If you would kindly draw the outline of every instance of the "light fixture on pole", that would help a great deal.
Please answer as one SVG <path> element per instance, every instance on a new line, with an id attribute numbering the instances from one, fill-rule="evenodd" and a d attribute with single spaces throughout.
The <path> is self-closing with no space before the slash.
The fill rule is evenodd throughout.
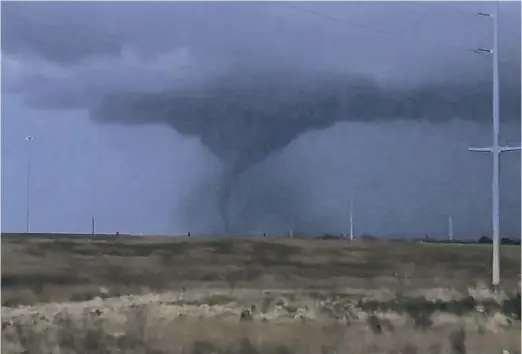
<path id="1" fill-rule="evenodd" d="M 477 15 L 491 18 L 493 21 L 493 49 L 477 48 L 476 53 L 485 53 L 492 54 L 493 60 L 493 139 L 491 147 L 475 148 L 469 148 L 468 151 L 481 152 L 491 152 L 493 156 L 492 201 L 492 214 L 493 236 L 492 279 L 492 285 L 494 289 L 498 289 L 500 281 L 499 244 L 500 246 L 499 218 L 499 161 L 501 152 L 521 150 L 521 147 L 515 147 L 499 146 L 499 71 L 498 44 L 498 25 L 499 3 L 497 0 L 496 5 L 496 13 L 477 13 Z"/>
<path id="2" fill-rule="evenodd" d="M 31 170 L 31 143 L 34 138 L 33 136 L 26 136 L 25 139 L 27 142 L 27 159 L 26 164 L 27 162 L 26 171 L 26 233 L 30 233 L 30 192 Z"/>

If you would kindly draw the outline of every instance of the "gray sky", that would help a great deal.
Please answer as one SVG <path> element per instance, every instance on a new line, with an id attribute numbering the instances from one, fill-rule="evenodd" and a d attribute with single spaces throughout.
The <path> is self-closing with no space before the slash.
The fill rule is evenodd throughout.
<path id="1" fill-rule="evenodd" d="M 446 234 L 447 213 L 453 214 L 456 234 L 475 236 L 490 233 L 491 156 L 467 153 L 467 146 L 490 144 L 491 59 L 472 53 L 470 49 L 491 45 L 491 25 L 488 19 L 473 16 L 475 11 L 494 11 L 493 3 L 448 2 L 444 3 L 314 3 L 92 2 L 2 3 L 2 231 L 24 231 L 25 223 L 27 135 L 32 135 L 31 230 L 89 232 L 91 215 L 95 215 L 99 232 L 175 233 L 188 231 L 219 232 L 223 229 L 220 213 L 223 185 L 232 184 L 227 209 L 234 232 L 284 231 L 290 228 L 305 232 L 346 232 L 349 200 L 355 198 L 356 231 L 384 235 Z M 520 143 L 520 2 L 500 3 L 501 113 L 503 143 Z M 520 235 L 520 154 L 516 152 L 502 156 L 502 231 Z"/>

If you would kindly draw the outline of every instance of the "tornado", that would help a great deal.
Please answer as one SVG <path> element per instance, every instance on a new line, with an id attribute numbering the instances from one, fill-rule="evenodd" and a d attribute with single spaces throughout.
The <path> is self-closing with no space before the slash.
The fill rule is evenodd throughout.
<path id="1" fill-rule="evenodd" d="M 117 92 L 107 93 L 90 108 L 91 118 L 102 123 L 125 124 L 164 124 L 187 136 L 195 136 L 221 161 L 222 169 L 218 202 L 224 232 L 230 232 L 233 224 L 229 217 L 229 202 L 238 178 L 252 166 L 281 151 L 303 133 L 327 128 L 338 122 L 362 122 L 373 123 L 394 120 L 426 120 L 433 123 L 444 122 L 455 118 L 484 122 L 491 119 L 491 79 L 486 75 L 476 77 L 456 78 L 450 76 L 443 80 L 404 85 L 385 85 L 368 76 L 353 74 L 316 76 L 304 74 L 288 73 L 276 70 L 260 72 L 253 70 L 250 74 L 233 72 L 211 78 L 206 82 L 196 86 L 158 92 Z M 501 119 L 520 119 L 520 74 L 504 69 L 501 73 Z"/>

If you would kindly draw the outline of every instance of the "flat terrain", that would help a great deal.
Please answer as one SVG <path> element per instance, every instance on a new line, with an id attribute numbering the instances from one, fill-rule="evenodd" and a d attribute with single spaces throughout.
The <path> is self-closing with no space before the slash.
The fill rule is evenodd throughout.
<path id="1" fill-rule="evenodd" d="M 379 240 L 334 240 L 246 237 L 240 238 L 158 237 L 55 235 L 36 235 L 32 237 L 4 236 L 2 238 L 2 304 L 9 305 L 54 301 L 87 300 L 100 295 L 99 290 L 103 287 L 102 295 L 109 296 L 206 287 L 228 288 L 235 287 L 257 289 L 363 289 L 368 290 L 385 288 L 394 292 L 428 288 L 450 288 L 462 291 L 481 283 L 488 284 L 491 278 L 491 245 L 433 244 Z M 508 290 L 518 289 L 520 277 L 520 246 L 502 246 L 501 251 L 501 277 L 503 287 Z"/>
<path id="2" fill-rule="evenodd" d="M 433 353 L 520 353 L 520 246 L 501 246 L 502 292 L 493 293 L 485 286 L 490 280 L 491 245 L 463 244 L 430 244 L 404 241 L 239 237 L 235 238 L 95 236 L 77 235 L 2 235 L 2 353 L 45 353 L 250 354 Z"/>

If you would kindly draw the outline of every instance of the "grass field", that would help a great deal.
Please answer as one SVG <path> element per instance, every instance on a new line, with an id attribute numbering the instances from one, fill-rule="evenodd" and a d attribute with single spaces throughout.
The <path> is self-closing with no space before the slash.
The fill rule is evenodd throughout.
<path id="1" fill-rule="evenodd" d="M 2 235 L 2 353 L 191 353 L 279 353 L 485 353 L 520 352 L 520 246 L 501 247 L 502 292 L 493 295 L 484 285 L 490 282 L 491 245 L 456 245 L 384 240 L 328 240 L 291 238 L 217 238 L 38 235 L 31 237 Z"/>

